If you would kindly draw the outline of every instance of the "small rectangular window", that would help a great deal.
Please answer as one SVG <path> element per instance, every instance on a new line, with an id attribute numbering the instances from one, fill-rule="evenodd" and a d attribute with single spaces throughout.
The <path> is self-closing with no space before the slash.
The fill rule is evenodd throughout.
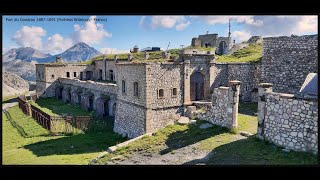
<path id="1" fill-rule="evenodd" d="M 66 75 L 69 79 L 70 76 L 70 72 L 67 72 Z"/>
<path id="2" fill-rule="evenodd" d="M 51 76 L 52 80 L 54 77 L 53 73 Z"/>
<path id="3" fill-rule="evenodd" d="M 77 72 L 74 72 L 74 77 L 78 76 L 77 75 Z"/>
<path id="4" fill-rule="evenodd" d="M 125 82 L 126 81 L 122 80 L 122 93 L 125 93 L 126 91 Z"/>
<path id="5" fill-rule="evenodd" d="M 138 82 L 134 82 L 134 96 L 138 96 Z"/>
<path id="6" fill-rule="evenodd" d="M 173 88 L 172 91 L 172 95 L 173 97 L 177 96 L 177 88 Z"/>
<path id="7" fill-rule="evenodd" d="M 159 89 L 159 93 L 158 91 L 159 98 L 164 98 L 164 90 L 163 89 Z"/>

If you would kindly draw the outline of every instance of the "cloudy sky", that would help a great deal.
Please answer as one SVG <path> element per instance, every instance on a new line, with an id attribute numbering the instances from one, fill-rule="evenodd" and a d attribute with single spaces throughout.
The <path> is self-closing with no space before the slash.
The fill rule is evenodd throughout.
<path id="1" fill-rule="evenodd" d="M 115 53 L 128 52 L 135 44 L 142 48 L 152 46 L 160 47 L 166 49 L 170 41 L 170 48 L 178 48 L 182 45 L 186 46 L 190 45 L 192 37 L 196 37 L 200 34 L 212 33 L 216 33 L 220 36 L 227 36 L 228 32 L 228 21 L 231 20 L 231 36 L 238 42 L 247 41 L 252 35 L 258 35 L 266 37 L 271 36 L 317 34 L 318 24 L 317 16 L 3 16 L 2 23 L 3 21 L 3 53 L 12 48 L 23 47 L 32 47 L 46 53 L 54 54 L 61 53 L 76 43 L 80 42 L 84 42 L 103 53 Z M 28 18 L 38 20 L 35 18 L 45 18 L 45 21 L 24 21 Z M 55 18 L 55 21 L 49 21 L 49 18 Z M 74 17 L 79 19 L 82 21 L 75 21 Z M 58 18 L 65 20 L 57 22 Z"/>

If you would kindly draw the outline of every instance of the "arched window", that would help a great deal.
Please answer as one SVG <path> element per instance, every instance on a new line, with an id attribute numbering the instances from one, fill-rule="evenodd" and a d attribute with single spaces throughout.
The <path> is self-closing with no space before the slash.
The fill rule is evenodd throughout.
<path id="1" fill-rule="evenodd" d="M 177 96 L 177 88 L 173 88 L 172 91 L 172 95 L 173 97 Z"/>
<path id="2" fill-rule="evenodd" d="M 122 93 L 125 93 L 126 92 L 126 88 L 125 85 L 126 85 L 124 80 L 122 80 Z"/>
<path id="3" fill-rule="evenodd" d="M 159 89 L 158 93 L 159 97 L 160 98 L 164 98 L 164 90 L 163 89 Z"/>
<path id="4" fill-rule="evenodd" d="M 113 70 L 109 70 L 109 79 L 110 81 L 114 81 L 114 77 Z"/>
<path id="5" fill-rule="evenodd" d="M 68 78 L 70 77 L 70 72 L 66 72 L 67 79 Z"/>
<path id="6" fill-rule="evenodd" d="M 134 82 L 134 96 L 138 96 L 138 82 Z"/>

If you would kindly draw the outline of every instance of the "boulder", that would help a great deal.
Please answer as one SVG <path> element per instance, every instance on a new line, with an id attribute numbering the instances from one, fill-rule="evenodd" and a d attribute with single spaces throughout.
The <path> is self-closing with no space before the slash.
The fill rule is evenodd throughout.
<path id="1" fill-rule="evenodd" d="M 178 123 L 182 125 L 189 124 L 190 120 L 188 117 L 181 116 L 179 120 L 178 119 Z"/>

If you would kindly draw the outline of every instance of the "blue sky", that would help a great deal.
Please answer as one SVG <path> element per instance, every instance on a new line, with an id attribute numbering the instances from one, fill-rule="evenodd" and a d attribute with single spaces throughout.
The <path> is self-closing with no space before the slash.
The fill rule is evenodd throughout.
<path id="1" fill-rule="evenodd" d="M 209 31 L 209 33 L 216 33 L 220 36 L 227 36 L 228 32 L 228 21 L 231 20 L 231 29 L 232 37 L 238 42 L 248 40 L 252 35 L 271 36 L 289 35 L 294 34 L 298 35 L 309 34 L 317 34 L 318 24 L 317 16 L 95 16 L 3 16 L 2 23 L 3 21 L 3 53 L 12 48 L 23 47 L 32 47 L 44 52 L 54 54 L 61 53 L 73 45 L 78 42 L 84 42 L 103 53 L 119 53 L 126 52 L 136 44 L 141 48 L 152 46 L 157 46 L 166 49 L 170 41 L 170 48 L 178 48 L 182 45 L 186 46 L 190 45 L 192 38 Z M 73 21 L 61 21 L 57 22 L 59 18 L 71 19 Z M 77 21 L 73 18 L 78 18 L 82 20 L 91 20 L 89 21 Z M 46 21 L 37 21 L 37 18 L 44 18 Z M 36 21 L 26 21 L 27 17 Z M 56 21 L 49 21 L 49 18 L 54 18 Z"/>

